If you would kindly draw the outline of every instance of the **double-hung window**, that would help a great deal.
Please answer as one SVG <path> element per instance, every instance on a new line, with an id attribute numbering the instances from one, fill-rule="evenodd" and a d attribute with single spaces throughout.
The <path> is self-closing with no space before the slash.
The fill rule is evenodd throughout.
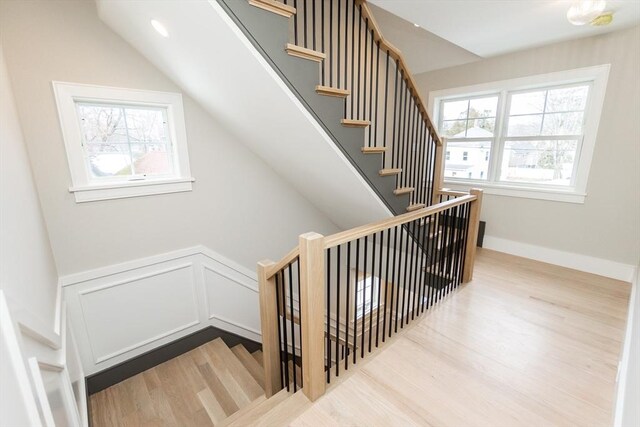
<path id="1" fill-rule="evenodd" d="M 586 186 L 609 69 L 608 65 L 545 75 L 430 93 L 430 102 L 439 127 L 439 131 L 446 141 L 444 175 L 446 186 L 456 187 L 483 186 L 487 193 L 582 203 L 586 194 Z"/>
<path id="2" fill-rule="evenodd" d="M 75 194 L 77 202 L 178 192 L 191 190 L 193 179 L 190 174 L 181 94 L 156 92 L 53 82 L 72 181 L 71 192 Z"/>

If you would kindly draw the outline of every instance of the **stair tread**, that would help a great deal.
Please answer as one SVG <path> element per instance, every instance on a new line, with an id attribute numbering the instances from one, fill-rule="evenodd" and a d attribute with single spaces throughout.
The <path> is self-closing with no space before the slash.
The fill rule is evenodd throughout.
<path id="1" fill-rule="evenodd" d="M 261 366 L 264 366 L 263 359 L 263 355 L 262 350 L 258 350 L 253 353 L 252 354 L 252 355 Z"/>
<path id="2" fill-rule="evenodd" d="M 257 362 L 255 358 L 250 354 L 242 344 L 239 344 L 231 349 L 232 351 L 244 366 L 251 375 L 258 383 L 263 390 L 265 381 L 263 366 Z"/>
<path id="3" fill-rule="evenodd" d="M 305 410 L 311 406 L 312 404 L 301 390 L 288 398 L 263 415 L 255 422 L 249 425 L 257 427 L 285 426 L 302 414 Z"/>
<path id="4" fill-rule="evenodd" d="M 400 174 L 402 171 L 402 169 L 400 168 L 387 168 L 379 170 L 379 174 L 381 176 L 388 176 Z"/>
<path id="5" fill-rule="evenodd" d="M 264 391 L 234 354 L 219 337 L 201 347 L 203 351 L 210 361 L 211 367 L 235 401 L 239 408 L 241 408 L 247 405 L 264 393 Z"/>
<path id="6" fill-rule="evenodd" d="M 301 58 L 319 62 L 325 59 L 326 55 L 324 53 L 292 44 L 288 43 L 285 48 L 286 52 L 291 55 Z"/>
<path id="7" fill-rule="evenodd" d="M 316 92 L 321 95 L 337 97 L 344 98 L 350 95 L 350 91 L 348 90 L 329 86 L 317 85 L 316 88 Z"/>
<path id="8" fill-rule="evenodd" d="M 371 122 L 368 120 L 345 119 L 341 119 L 341 124 L 348 127 L 366 127 L 370 126 Z"/>
<path id="9" fill-rule="evenodd" d="M 188 353 L 198 367 L 199 372 L 204 379 L 208 388 L 212 391 L 216 400 L 223 409 L 226 415 L 230 415 L 238 411 L 240 408 L 229 391 L 225 386 L 222 381 L 212 367 L 209 359 L 205 351 L 201 348 L 198 348 Z"/>
<path id="10" fill-rule="evenodd" d="M 258 404 L 256 406 L 239 411 L 239 415 L 231 422 L 225 425 L 229 427 L 246 426 L 258 421 L 258 419 L 275 407 L 286 400 L 292 395 L 285 388 L 274 395 Z"/>
<path id="11" fill-rule="evenodd" d="M 288 18 L 295 14 L 296 14 L 296 10 L 293 6 L 285 5 L 284 3 L 274 0 L 249 0 L 249 4 L 260 8 L 277 14 Z"/>
<path id="12" fill-rule="evenodd" d="M 217 427 L 220 423 L 227 418 L 227 414 L 218 401 L 215 396 L 213 392 L 209 388 L 205 388 L 197 393 L 198 397 L 209 417 L 212 423 Z"/>
<path id="13" fill-rule="evenodd" d="M 362 147 L 361 150 L 364 154 L 375 154 L 384 153 L 387 149 L 387 147 Z"/>
<path id="14" fill-rule="evenodd" d="M 394 192 L 395 195 L 401 195 L 410 193 L 414 191 L 414 188 L 412 187 L 401 187 L 394 190 Z"/>
<path id="15" fill-rule="evenodd" d="M 220 422 L 216 423 L 214 420 L 215 427 L 226 427 L 231 425 L 237 420 L 242 417 L 247 413 L 251 411 L 255 408 L 260 405 L 267 400 L 266 396 L 264 395 L 254 400 L 252 403 L 251 403 L 243 408 L 243 409 L 236 412 Z"/>

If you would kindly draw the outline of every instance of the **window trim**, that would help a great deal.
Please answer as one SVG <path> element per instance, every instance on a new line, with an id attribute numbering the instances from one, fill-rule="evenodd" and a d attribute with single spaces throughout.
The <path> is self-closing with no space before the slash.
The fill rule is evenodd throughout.
<path id="1" fill-rule="evenodd" d="M 583 203 L 587 195 L 587 185 L 608 81 L 610 63 L 596 66 L 511 79 L 429 92 L 428 108 L 431 112 L 435 123 L 440 123 L 440 105 L 442 100 L 460 98 L 471 98 L 496 94 L 500 94 L 497 110 L 496 128 L 506 125 L 506 117 L 507 99 L 503 96 L 508 92 L 514 92 L 580 83 L 590 83 L 591 87 L 584 113 L 583 141 L 577 164 L 574 185 L 565 187 L 555 187 L 548 185 L 540 186 L 524 183 L 511 183 L 499 180 L 494 176 L 495 181 L 444 178 L 445 186 L 457 189 L 467 189 L 471 186 L 483 188 L 487 194 L 577 203 Z M 497 141 L 492 148 L 490 163 L 495 172 L 495 164 L 501 156 L 493 155 L 493 150 L 504 148 L 494 146 L 499 143 L 495 132 L 493 140 Z"/>
<path id="2" fill-rule="evenodd" d="M 178 93 L 163 92 L 111 87 L 53 81 L 52 84 L 72 183 L 68 190 L 75 195 L 76 203 L 188 191 L 192 191 L 192 183 L 196 180 L 191 176 L 187 144 L 186 129 L 183 110 L 182 95 Z M 77 102 L 111 103 L 118 105 L 146 106 L 166 109 L 169 135 L 172 145 L 174 161 L 174 174 L 167 176 L 146 178 L 142 180 L 138 177 L 129 181 L 107 180 L 101 183 L 92 180 L 86 165 L 81 130 L 76 107 Z"/>

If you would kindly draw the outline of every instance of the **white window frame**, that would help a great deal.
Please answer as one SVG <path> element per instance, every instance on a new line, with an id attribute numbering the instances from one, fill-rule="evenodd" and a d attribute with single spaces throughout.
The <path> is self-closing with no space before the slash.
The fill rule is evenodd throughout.
<path id="1" fill-rule="evenodd" d="M 100 86 L 53 81 L 52 84 L 57 106 L 62 133 L 65 145 L 72 184 L 68 190 L 74 194 L 77 203 L 93 201 L 144 196 L 188 191 L 192 191 L 192 184 L 195 180 L 191 175 L 189 161 L 182 98 L 181 94 L 175 93 Z M 169 135 L 171 142 L 174 172 L 171 176 L 134 178 L 127 180 L 97 182 L 91 178 L 85 159 L 81 129 L 76 106 L 77 102 L 111 103 L 117 105 L 145 106 L 166 109 Z"/>
<path id="2" fill-rule="evenodd" d="M 432 113 L 435 123 L 440 123 L 440 105 L 443 100 L 462 98 L 471 98 L 492 95 L 499 95 L 496 122 L 490 157 L 490 176 L 485 180 L 457 178 L 453 179 L 448 177 L 444 181 L 445 186 L 458 190 L 465 190 L 471 187 L 483 188 L 487 194 L 576 203 L 584 203 L 587 193 L 587 186 L 608 80 L 610 64 L 596 66 L 500 81 L 429 92 L 429 109 Z M 503 153 L 503 144 L 507 113 L 507 94 L 513 92 L 548 88 L 556 86 L 570 85 L 580 83 L 591 84 L 584 115 L 583 141 L 574 166 L 575 172 L 570 186 L 540 185 L 499 181 L 499 163 Z M 446 152 L 446 145 L 442 150 Z"/>

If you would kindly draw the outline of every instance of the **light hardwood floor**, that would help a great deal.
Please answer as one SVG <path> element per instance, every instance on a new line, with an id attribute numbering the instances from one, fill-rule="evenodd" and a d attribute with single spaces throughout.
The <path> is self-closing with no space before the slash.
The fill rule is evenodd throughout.
<path id="1" fill-rule="evenodd" d="M 317 401 L 290 425 L 297 426 L 334 426 L 338 425 L 405 426 L 411 425 L 469 427 L 474 426 L 611 426 L 616 371 L 623 338 L 630 285 L 621 282 L 482 249 L 478 255 L 473 281 L 452 294 L 402 335 Z"/>
<path id="2" fill-rule="evenodd" d="M 479 250 L 473 281 L 452 293 L 389 343 L 332 383 L 326 394 L 311 405 L 301 393 L 292 396 L 282 392 L 268 401 L 260 394 L 265 375 L 251 362 L 262 359 L 260 352 L 250 358 L 243 348 L 228 349 L 219 339 L 91 396 L 93 426 L 215 426 L 240 408 L 245 407 L 221 424 L 235 426 L 255 425 L 332 426 L 450 426 L 454 427 L 579 426 L 611 426 L 616 370 L 623 339 L 630 288 L 629 284 L 486 250 Z"/>

